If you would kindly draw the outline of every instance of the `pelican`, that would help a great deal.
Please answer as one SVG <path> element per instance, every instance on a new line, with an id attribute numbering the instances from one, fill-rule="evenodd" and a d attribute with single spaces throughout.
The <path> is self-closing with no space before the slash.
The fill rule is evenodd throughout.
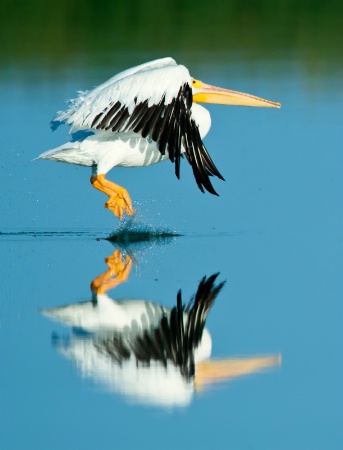
<path id="1" fill-rule="evenodd" d="M 41 154 L 37 159 L 45 159 L 92 167 L 91 183 L 93 187 L 107 194 L 109 198 L 104 206 L 110 210 L 121 220 L 125 214 L 134 215 L 132 201 L 126 189 L 106 179 L 107 172 L 114 167 L 133 167 L 150 165 L 169 159 L 175 166 L 175 175 L 180 179 L 180 158 L 185 156 L 192 168 L 196 183 L 202 192 L 207 191 L 214 195 L 218 195 L 211 184 L 210 175 L 224 180 L 207 151 L 202 141 L 210 129 L 211 121 L 209 112 L 198 103 L 206 103 L 280 108 L 280 104 L 251 95 L 206 84 L 192 77 L 185 66 L 177 64 L 174 59 L 169 57 L 149 62 L 124 71 L 90 91 L 80 92 L 78 98 L 70 100 L 68 109 L 57 113 L 52 122 L 53 129 L 63 123 L 70 125 L 70 133 L 83 132 L 72 141 Z"/>
<path id="2" fill-rule="evenodd" d="M 218 274 L 202 278 L 196 292 L 187 305 L 183 304 L 181 290 L 177 293 L 176 306 L 169 308 L 153 301 L 128 299 L 114 300 L 107 295 L 107 290 L 115 287 L 127 280 L 132 266 L 132 258 L 128 255 L 124 256 L 118 249 L 111 256 L 105 259 L 109 269 L 92 281 L 91 288 L 93 296 L 92 301 L 41 310 L 44 316 L 74 328 L 73 334 L 66 339 L 55 336 L 53 343 L 59 352 L 75 363 L 83 376 L 92 378 L 111 392 L 118 392 L 136 402 L 164 407 L 181 407 L 189 404 L 195 391 L 211 385 L 280 365 L 281 361 L 280 355 L 273 355 L 258 357 L 214 360 L 210 359 L 212 347 L 211 335 L 205 326 L 207 316 L 223 286 L 224 282 L 216 284 Z"/>

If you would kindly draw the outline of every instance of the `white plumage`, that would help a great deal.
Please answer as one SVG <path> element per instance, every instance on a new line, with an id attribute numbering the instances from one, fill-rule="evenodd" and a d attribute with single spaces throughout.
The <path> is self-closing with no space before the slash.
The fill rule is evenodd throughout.
<path id="1" fill-rule="evenodd" d="M 183 65 L 177 65 L 175 61 L 171 58 L 165 58 L 140 65 L 136 67 L 125 71 L 113 77 L 106 82 L 89 92 L 80 92 L 78 99 L 72 101 L 72 105 L 67 111 L 58 113 L 54 121 L 60 122 L 65 121 L 72 126 L 70 132 L 94 128 L 93 120 L 100 114 L 99 121 L 105 116 L 104 112 L 109 106 L 119 102 L 127 107 L 129 115 L 131 115 L 136 105 L 148 100 L 148 108 L 159 103 L 165 94 L 165 104 L 169 104 L 177 95 L 181 85 L 189 82 L 191 78 L 188 70 Z"/>
<path id="2" fill-rule="evenodd" d="M 194 176 L 198 186 L 203 193 L 204 189 L 217 196 L 209 177 L 216 176 L 223 179 L 208 153 L 202 141 L 211 126 L 210 113 L 197 102 L 235 105 L 279 107 L 279 104 L 241 93 L 208 85 L 191 77 L 187 68 L 178 64 L 171 58 L 163 58 L 126 70 L 89 92 L 79 92 L 79 97 L 70 101 L 70 106 L 66 111 L 58 113 L 52 123 L 54 127 L 64 122 L 71 126 L 70 132 L 89 131 L 75 142 L 70 142 L 40 155 L 37 159 L 47 159 L 92 167 L 92 176 L 91 181 L 94 187 L 107 194 L 109 199 L 105 206 L 121 219 L 124 213 L 133 214 L 132 202 L 126 190 L 104 178 L 106 174 L 114 166 L 127 167 L 144 166 L 170 159 L 175 165 L 176 176 L 180 178 L 180 159 L 183 154 L 192 167 Z"/>

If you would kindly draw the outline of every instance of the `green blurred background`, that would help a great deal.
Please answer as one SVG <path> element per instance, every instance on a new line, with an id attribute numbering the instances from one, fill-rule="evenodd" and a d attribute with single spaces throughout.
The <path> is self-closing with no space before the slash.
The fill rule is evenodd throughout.
<path id="1" fill-rule="evenodd" d="M 146 53 L 147 59 L 169 54 L 187 63 L 198 60 L 199 54 L 205 55 L 210 64 L 212 57 L 217 61 L 222 58 L 243 61 L 254 68 L 254 62 L 264 60 L 272 63 L 274 70 L 284 70 L 288 60 L 297 60 L 308 76 L 329 76 L 332 72 L 342 71 L 343 23 L 343 2 L 338 0 L 258 0 L 254 1 L 234 0 L 173 0 L 165 1 L 147 0 L 143 1 L 135 0 L 122 1 L 112 0 L 2 0 L 0 7 L 0 67 L 2 76 L 20 76 L 20 69 L 40 69 L 51 73 L 62 67 L 77 68 L 108 65 L 110 58 L 114 66 L 142 62 Z"/>

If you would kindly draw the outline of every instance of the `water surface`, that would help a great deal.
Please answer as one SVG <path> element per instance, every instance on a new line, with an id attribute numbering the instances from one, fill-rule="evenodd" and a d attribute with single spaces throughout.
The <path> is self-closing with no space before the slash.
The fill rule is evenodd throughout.
<path id="1" fill-rule="evenodd" d="M 164 37 L 156 40 L 156 28 L 130 25 L 132 33 L 125 37 L 126 19 L 121 20 L 121 33 L 104 19 L 102 29 L 86 26 L 92 16 L 91 1 L 80 12 L 74 35 L 68 26 L 68 38 L 58 39 L 78 2 L 69 2 L 72 11 L 55 6 L 55 29 L 50 28 L 43 2 L 27 2 L 28 12 L 22 9 L 15 21 L 3 23 L 4 44 L 0 68 L 0 119 L 2 158 L 0 169 L 0 271 L 1 275 L 0 324 L 1 369 L 0 374 L 0 446 L 5 449 L 112 448 L 162 448 L 218 448 L 305 449 L 342 449 L 342 293 L 342 146 L 341 107 L 343 99 L 339 53 L 342 29 L 339 25 L 341 7 L 331 0 L 318 12 L 310 7 L 263 2 L 263 8 L 238 8 L 235 1 L 210 10 L 220 21 L 206 21 L 206 4 L 197 9 L 188 2 L 174 14 L 167 14 Z M 89 185 L 89 169 L 43 161 L 32 161 L 40 152 L 60 145 L 68 139 L 68 128 L 62 127 L 52 134 L 48 122 L 77 90 L 91 88 L 125 67 L 168 54 L 189 67 L 193 76 L 212 84 L 248 92 L 283 103 L 281 110 L 209 106 L 213 123 L 204 143 L 226 181 L 213 180 L 220 197 L 200 193 L 185 160 L 178 181 L 169 162 L 142 169 L 113 169 L 108 177 L 129 190 L 138 216 L 122 225 L 102 206 L 107 199 Z M 58 352 L 57 337 L 62 343 L 74 338 L 74 329 L 44 317 L 40 310 L 92 300 L 91 282 L 108 269 L 104 260 L 116 250 L 133 260 L 128 279 L 107 292 L 112 299 L 140 299 L 173 309 L 180 289 L 185 303 L 195 293 L 202 279 L 218 273 L 218 282 L 227 281 L 207 315 L 206 326 L 212 340 L 211 359 L 238 359 L 280 354 L 283 364 L 190 391 L 189 401 L 182 407 L 161 407 L 114 390 Z M 127 17 L 126 9 L 120 6 L 116 20 Z M 135 233 L 135 239 L 128 239 L 126 229 Z M 7 3 L 9 18 L 13 12 L 11 4 Z M 110 13 L 103 9 L 102 17 L 112 17 Z M 180 22 L 186 24 L 180 34 Z"/>

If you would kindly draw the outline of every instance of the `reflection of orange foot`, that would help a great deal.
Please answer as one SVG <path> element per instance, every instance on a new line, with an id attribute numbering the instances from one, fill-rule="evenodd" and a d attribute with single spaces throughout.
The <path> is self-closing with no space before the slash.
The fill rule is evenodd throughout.
<path id="1" fill-rule="evenodd" d="M 132 265 L 132 261 L 130 256 L 127 254 L 125 258 L 119 250 L 115 250 L 112 255 L 104 259 L 109 268 L 109 272 L 111 272 L 111 277 L 116 276 L 121 278 L 125 277 L 123 281 L 127 279 Z"/>
<path id="2" fill-rule="evenodd" d="M 109 200 L 105 203 L 105 207 L 112 211 L 114 215 L 121 219 L 125 213 L 131 216 L 134 212 L 131 199 L 126 189 L 106 179 L 104 173 L 90 178 L 93 187 L 105 193 L 109 196 Z"/>
<path id="3" fill-rule="evenodd" d="M 109 268 L 106 272 L 100 275 L 93 280 L 91 286 L 91 290 L 97 294 L 104 294 L 108 290 L 115 287 L 121 283 L 127 280 L 132 267 L 132 260 L 129 255 L 123 256 L 119 250 L 115 250 L 113 254 L 109 257 L 104 259 Z"/>

